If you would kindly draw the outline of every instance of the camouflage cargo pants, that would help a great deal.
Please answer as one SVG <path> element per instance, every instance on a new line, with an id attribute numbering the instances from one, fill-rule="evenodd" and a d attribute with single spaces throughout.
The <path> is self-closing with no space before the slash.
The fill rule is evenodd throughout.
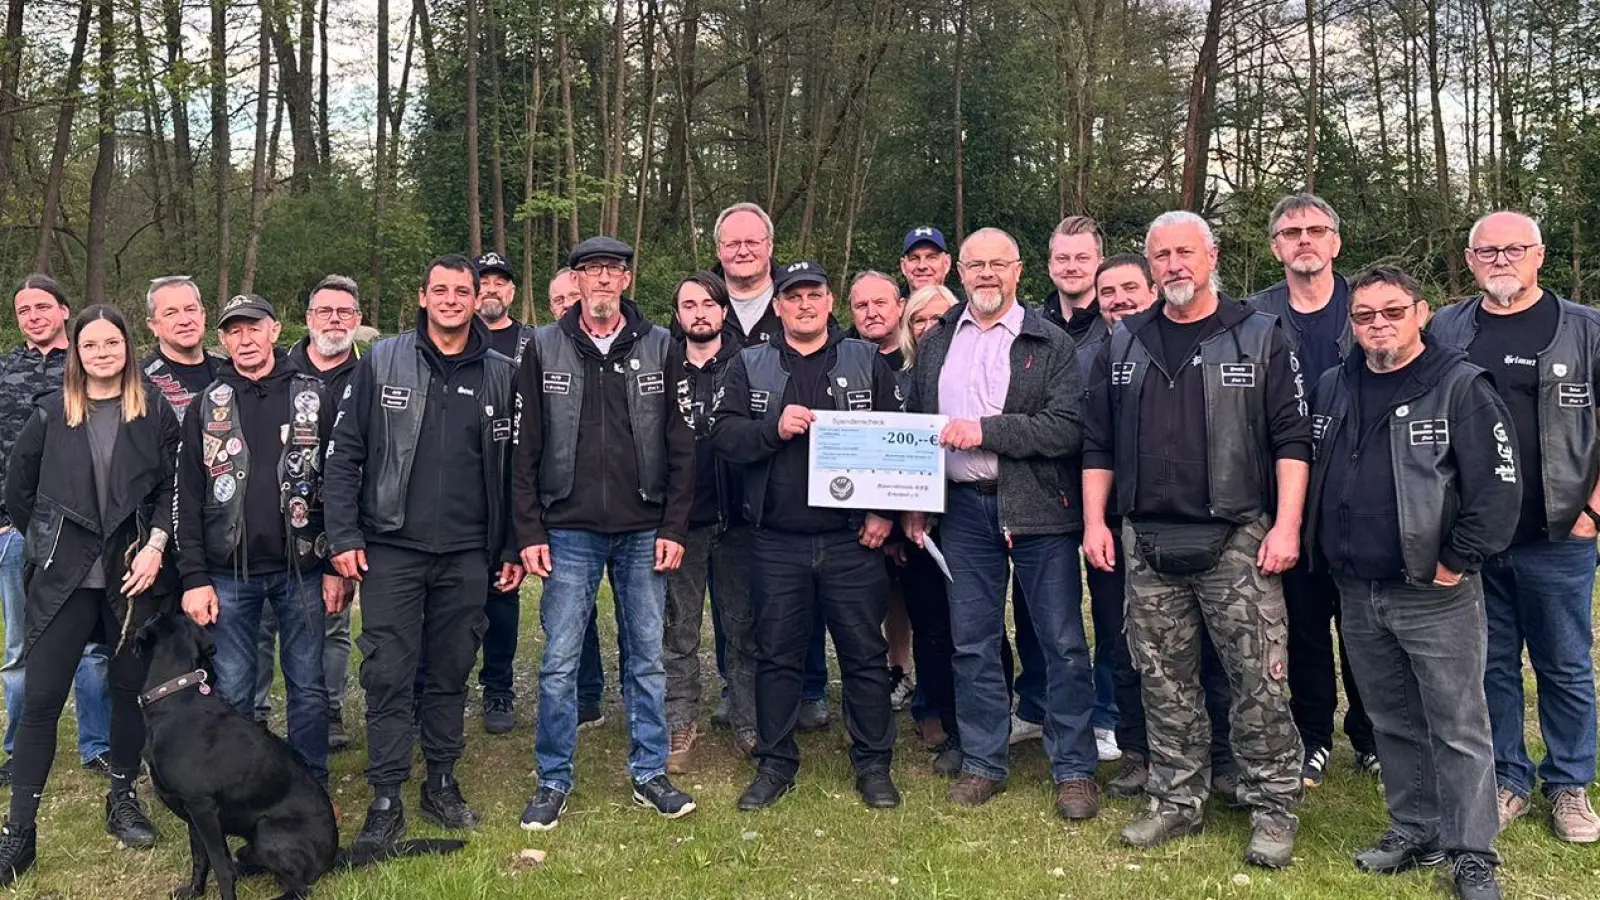
<path id="1" fill-rule="evenodd" d="M 1134 662 L 1140 673 L 1150 747 L 1150 778 L 1147 791 L 1161 806 L 1184 808 L 1198 814 L 1208 794 L 1210 726 L 1200 679 L 1202 628 L 1210 632 L 1231 684 L 1231 745 L 1239 770 L 1238 799 L 1258 813 L 1285 814 L 1302 799 L 1302 744 L 1288 705 L 1286 609 L 1279 577 L 1262 576 L 1254 560 L 1271 522 L 1266 517 L 1233 531 L 1215 568 L 1193 576 L 1166 576 L 1151 569 L 1138 552 L 1131 524 L 1124 531 L 1128 569 L 1125 625 Z"/>

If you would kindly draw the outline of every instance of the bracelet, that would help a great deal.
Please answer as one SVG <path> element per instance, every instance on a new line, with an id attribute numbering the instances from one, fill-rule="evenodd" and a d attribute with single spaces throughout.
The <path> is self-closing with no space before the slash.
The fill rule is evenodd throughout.
<path id="1" fill-rule="evenodd" d="M 1580 511 L 1585 515 L 1598 527 L 1600 527 L 1600 512 L 1598 512 L 1591 506 L 1587 504 Z"/>

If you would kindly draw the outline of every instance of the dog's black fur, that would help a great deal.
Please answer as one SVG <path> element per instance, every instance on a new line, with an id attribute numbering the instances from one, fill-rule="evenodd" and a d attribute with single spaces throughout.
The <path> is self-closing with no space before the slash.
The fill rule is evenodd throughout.
<path id="1" fill-rule="evenodd" d="M 137 633 L 136 647 L 149 663 L 145 691 L 183 674 L 203 668 L 210 676 L 206 690 L 188 688 L 143 707 L 147 738 L 144 753 L 158 799 L 188 825 L 193 867 L 191 877 L 173 892 L 176 900 L 195 900 L 204 894 L 209 872 L 215 870 L 222 900 L 235 900 L 235 876 L 265 871 L 275 877 L 285 892 L 277 900 L 305 900 L 315 880 L 335 868 L 360 866 L 396 857 L 457 852 L 465 843 L 453 840 L 407 840 L 359 857 L 341 850 L 333 806 L 328 794 L 284 741 L 232 709 L 215 689 L 211 635 L 185 617 L 168 613 L 151 618 Z M 234 860 L 226 842 L 230 835 L 247 840 Z"/>

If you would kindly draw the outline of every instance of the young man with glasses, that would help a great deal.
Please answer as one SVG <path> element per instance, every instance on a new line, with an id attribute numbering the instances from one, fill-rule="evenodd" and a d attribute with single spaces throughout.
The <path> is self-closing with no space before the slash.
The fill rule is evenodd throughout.
<path id="1" fill-rule="evenodd" d="M 1428 335 L 1443 345 L 1465 350 L 1472 362 L 1488 370 L 1514 424 L 1523 472 L 1522 503 L 1510 547 L 1486 561 L 1483 568 L 1484 603 L 1488 624 L 1486 690 L 1494 738 L 1500 827 L 1528 813 L 1532 790 L 1541 783 L 1558 839 L 1585 844 L 1600 840 L 1600 824 L 1586 795 L 1596 773 L 1596 694 L 1591 652 L 1597 526 L 1600 522 L 1600 428 L 1596 424 L 1595 395 L 1600 383 L 1600 313 L 1557 296 L 1538 282 L 1545 251 L 1537 223 L 1523 214 L 1502 210 L 1481 218 L 1470 230 L 1466 259 L 1483 293 L 1438 311 Z M 1524 743 L 1523 646 L 1537 678 L 1538 712 L 1546 754 L 1536 770 Z"/>

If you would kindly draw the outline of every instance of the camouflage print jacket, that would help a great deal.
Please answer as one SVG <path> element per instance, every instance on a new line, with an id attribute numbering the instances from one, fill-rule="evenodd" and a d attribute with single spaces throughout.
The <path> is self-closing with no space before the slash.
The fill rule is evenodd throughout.
<path id="1" fill-rule="evenodd" d="M 6 356 L 0 367 L 0 466 L 8 466 L 14 442 L 33 412 L 37 398 L 61 387 L 67 356 L 65 349 L 56 349 L 44 355 L 27 343 L 23 343 Z M 11 520 L 0 499 L 0 526 L 10 526 Z"/>

